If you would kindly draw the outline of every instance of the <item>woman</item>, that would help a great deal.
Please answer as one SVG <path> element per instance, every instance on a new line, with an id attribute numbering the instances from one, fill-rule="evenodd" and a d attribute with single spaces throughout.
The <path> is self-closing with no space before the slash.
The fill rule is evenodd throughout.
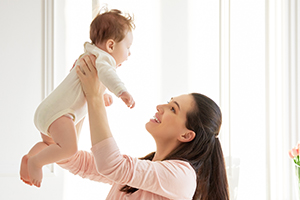
<path id="1" fill-rule="evenodd" d="M 196 93 L 175 97 L 167 104 L 157 106 L 157 113 L 146 125 L 146 129 L 153 137 L 156 143 L 156 151 L 139 160 L 126 155 L 121 155 L 111 133 L 102 96 L 105 88 L 98 80 L 96 70 L 94 66 L 95 58 L 87 56 L 81 59 L 81 70 L 77 67 L 77 72 L 87 99 L 92 147 L 92 154 L 81 150 L 73 157 L 58 163 L 61 167 L 68 169 L 71 173 L 80 175 L 81 177 L 111 184 L 112 188 L 106 199 L 144 199 L 148 200 L 171 199 L 186 200 L 190 199 L 213 200 L 229 200 L 228 185 L 223 155 L 218 136 L 221 124 L 221 112 L 218 106 L 206 96 Z"/>

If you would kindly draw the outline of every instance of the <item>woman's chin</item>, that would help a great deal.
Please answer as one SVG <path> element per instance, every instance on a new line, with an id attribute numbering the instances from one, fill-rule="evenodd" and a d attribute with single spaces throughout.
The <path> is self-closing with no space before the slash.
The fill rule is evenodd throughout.
<path id="1" fill-rule="evenodd" d="M 150 121 L 146 123 L 145 126 L 146 130 L 151 134 L 151 123 L 153 122 Z"/>

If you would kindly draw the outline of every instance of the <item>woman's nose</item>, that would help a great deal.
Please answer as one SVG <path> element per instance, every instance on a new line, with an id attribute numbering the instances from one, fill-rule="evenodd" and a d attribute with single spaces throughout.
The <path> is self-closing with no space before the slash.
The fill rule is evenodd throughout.
<path id="1" fill-rule="evenodd" d="M 156 108 L 159 113 L 163 112 L 163 105 L 157 105 L 157 107 Z"/>

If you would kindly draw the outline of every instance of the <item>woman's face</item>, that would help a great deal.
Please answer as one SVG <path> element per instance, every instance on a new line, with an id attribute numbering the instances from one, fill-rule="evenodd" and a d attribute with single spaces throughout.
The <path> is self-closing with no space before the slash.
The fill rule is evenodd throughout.
<path id="1" fill-rule="evenodd" d="M 183 95 L 176 97 L 172 98 L 168 104 L 158 105 L 157 107 L 157 111 L 152 119 L 146 124 L 146 128 L 148 132 L 152 135 L 157 142 L 162 142 L 166 144 L 170 142 L 174 142 L 178 141 L 179 136 L 189 131 L 185 126 L 186 122 L 186 118 L 187 112 L 192 111 L 194 104 L 194 100 L 193 96 L 188 94 L 189 95 Z"/>

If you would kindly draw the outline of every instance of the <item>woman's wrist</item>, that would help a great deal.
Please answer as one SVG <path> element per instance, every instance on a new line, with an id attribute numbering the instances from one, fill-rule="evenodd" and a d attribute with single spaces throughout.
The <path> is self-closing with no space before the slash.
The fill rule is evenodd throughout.
<path id="1" fill-rule="evenodd" d="M 90 127 L 91 139 L 92 145 L 94 145 L 98 143 L 107 138 L 112 136 L 109 126 L 106 112 L 105 103 L 103 97 L 97 95 L 87 99 L 88 108 L 89 120 Z"/>
<path id="2" fill-rule="evenodd" d="M 93 112 L 95 111 L 96 113 L 96 110 L 99 111 L 103 109 L 105 109 L 105 104 L 103 98 L 95 97 L 87 99 L 87 104 L 89 111 L 89 112 Z"/>
<path id="3" fill-rule="evenodd" d="M 101 94 L 95 94 L 97 95 L 92 95 L 86 96 L 87 103 L 90 104 L 95 104 L 93 103 L 100 104 L 104 104 L 104 102 L 103 95 Z"/>

